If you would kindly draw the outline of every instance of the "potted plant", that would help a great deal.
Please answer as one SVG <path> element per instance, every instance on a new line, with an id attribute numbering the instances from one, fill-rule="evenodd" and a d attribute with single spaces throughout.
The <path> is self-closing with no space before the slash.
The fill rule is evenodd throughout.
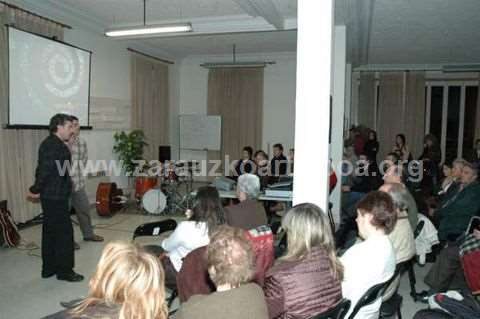
<path id="1" fill-rule="evenodd" d="M 143 159 L 144 146 L 148 145 L 145 141 L 145 136 L 143 130 L 134 130 L 129 133 L 125 133 L 124 131 L 115 133 L 114 138 L 115 143 L 113 147 L 113 151 L 117 154 L 119 158 L 122 162 L 122 166 L 125 171 L 127 176 L 132 177 L 138 165 L 138 161 Z"/>

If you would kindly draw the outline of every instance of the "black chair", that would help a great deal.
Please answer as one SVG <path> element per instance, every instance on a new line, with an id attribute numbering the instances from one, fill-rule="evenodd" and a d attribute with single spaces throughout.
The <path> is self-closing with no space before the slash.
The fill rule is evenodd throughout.
<path id="1" fill-rule="evenodd" d="M 397 267 L 394 274 L 390 279 L 385 282 L 375 285 L 368 289 L 364 294 L 359 300 L 353 309 L 353 310 L 348 319 L 354 319 L 360 310 L 362 308 L 371 304 L 383 295 L 385 291 L 395 279 L 399 276 L 401 268 Z"/>
<path id="2" fill-rule="evenodd" d="M 165 232 L 169 231 L 173 231 L 177 226 L 177 222 L 173 219 L 167 219 L 167 220 L 152 222 L 143 224 L 137 227 L 134 232 L 132 240 L 133 242 L 137 237 L 152 236 L 158 236 Z"/>
<path id="3" fill-rule="evenodd" d="M 173 219 L 167 219 L 167 220 L 152 222 L 143 224 L 138 226 L 135 230 L 132 239 L 133 242 L 137 237 L 155 236 L 159 236 L 163 233 L 174 230 L 177 226 L 177 222 Z M 171 293 L 167 301 L 168 308 L 170 308 L 173 302 L 178 295 L 177 289 L 171 289 Z M 144 248 L 151 253 L 158 255 L 157 251 L 155 246 L 148 245 Z"/>
<path id="4" fill-rule="evenodd" d="M 333 234 L 335 234 L 335 224 L 332 212 L 333 204 L 334 203 L 329 202 L 328 211 L 328 216 L 332 233 Z"/>
<path id="5" fill-rule="evenodd" d="M 403 297 L 396 292 L 395 293 L 395 294 L 386 301 L 382 302 L 380 310 L 379 318 L 390 318 L 395 316 L 396 315 L 398 319 L 402 319 L 401 311 L 401 307 L 403 302 Z"/>
<path id="6" fill-rule="evenodd" d="M 315 316 L 309 319 L 343 319 L 350 307 L 351 303 L 351 301 L 347 299 L 342 299 L 336 306 L 321 314 Z"/>

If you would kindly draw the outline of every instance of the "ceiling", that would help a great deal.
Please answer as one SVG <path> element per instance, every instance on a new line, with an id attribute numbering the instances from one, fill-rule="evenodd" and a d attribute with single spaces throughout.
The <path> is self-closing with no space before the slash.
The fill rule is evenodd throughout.
<path id="1" fill-rule="evenodd" d="M 347 24 L 347 59 L 355 66 L 377 64 L 435 64 L 458 63 L 480 63 L 480 0 L 335 0 L 335 24 Z M 237 53 L 296 52 L 297 0 L 147 0 L 147 23 L 192 22 L 194 33 L 175 37 L 167 36 L 144 39 L 116 40 L 127 41 L 128 45 L 167 57 L 178 59 L 192 55 L 224 54 L 232 52 L 232 45 L 236 43 Z M 107 28 L 143 24 L 143 0 L 9 0 L 71 25 L 90 29 L 100 34 Z"/>
<path id="2" fill-rule="evenodd" d="M 337 13 L 336 18 L 336 24 L 347 24 L 349 59 L 355 65 L 390 64 L 442 64 L 465 63 L 480 63 L 480 1 L 475 0 L 336 0 Z"/>

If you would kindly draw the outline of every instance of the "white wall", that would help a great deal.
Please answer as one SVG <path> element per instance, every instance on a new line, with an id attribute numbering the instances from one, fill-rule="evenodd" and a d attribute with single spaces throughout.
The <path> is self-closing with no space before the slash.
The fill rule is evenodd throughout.
<path id="1" fill-rule="evenodd" d="M 127 46 L 124 42 L 106 38 L 101 35 L 75 28 L 74 30 L 65 30 L 65 41 L 72 44 L 92 51 L 91 80 L 91 99 L 99 98 L 104 99 L 114 99 L 118 104 L 131 106 L 131 92 L 130 79 L 131 67 L 130 58 L 131 54 L 127 50 Z M 94 129 L 90 131 L 86 130 L 81 133 L 87 142 L 89 150 L 89 158 L 93 160 L 111 160 L 117 158 L 113 151 L 113 134 L 120 129 Z M 177 125 L 175 120 L 178 116 L 179 82 L 178 69 L 178 65 L 171 65 L 169 71 L 170 99 L 171 110 L 170 115 L 171 120 L 170 137 L 174 145 L 178 144 L 176 141 L 177 136 L 175 132 L 178 130 Z M 110 180 L 117 183 L 119 187 L 128 187 L 128 181 L 126 177 L 111 176 Z M 96 186 L 89 188 L 89 196 L 92 200 L 95 196 Z M 124 129 L 128 130 L 131 126 L 129 117 Z M 175 146 L 171 153 L 175 157 L 175 151 Z"/>
<path id="2" fill-rule="evenodd" d="M 237 55 L 238 61 L 247 60 L 276 61 L 276 64 L 266 66 L 264 74 L 264 108 L 263 119 L 262 148 L 271 154 L 271 149 L 274 143 L 282 143 L 286 151 L 294 145 L 295 90 L 296 80 L 296 60 L 295 53 L 271 53 L 273 54 Z M 207 62 L 230 61 L 232 56 L 193 56 L 182 60 L 180 67 L 180 79 L 179 114 L 207 114 L 208 70 L 200 66 L 201 63 Z M 182 151 L 181 158 L 186 159 L 206 159 L 205 151 Z"/>

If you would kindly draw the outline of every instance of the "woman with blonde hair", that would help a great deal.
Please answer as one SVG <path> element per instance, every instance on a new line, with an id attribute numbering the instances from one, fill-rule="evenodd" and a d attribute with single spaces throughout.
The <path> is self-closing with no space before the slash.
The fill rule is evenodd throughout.
<path id="1" fill-rule="evenodd" d="M 158 258 L 146 252 L 137 245 L 124 242 L 113 242 L 106 245 L 94 274 L 89 283 L 89 295 L 73 309 L 63 311 L 47 317 L 47 319 L 78 319 L 83 318 L 114 319 L 166 319 L 168 315 L 168 310 L 165 303 L 164 273 Z"/>
<path id="2" fill-rule="evenodd" d="M 325 214 L 317 205 L 306 203 L 294 206 L 284 217 L 282 221 L 282 227 L 286 230 L 288 247 L 287 251 L 267 273 L 264 287 L 264 291 L 269 311 L 270 318 L 310 318 L 328 310 L 337 304 L 342 299 L 341 282 L 343 275 L 343 268 L 336 256 L 334 241 L 328 220 Z"/>

